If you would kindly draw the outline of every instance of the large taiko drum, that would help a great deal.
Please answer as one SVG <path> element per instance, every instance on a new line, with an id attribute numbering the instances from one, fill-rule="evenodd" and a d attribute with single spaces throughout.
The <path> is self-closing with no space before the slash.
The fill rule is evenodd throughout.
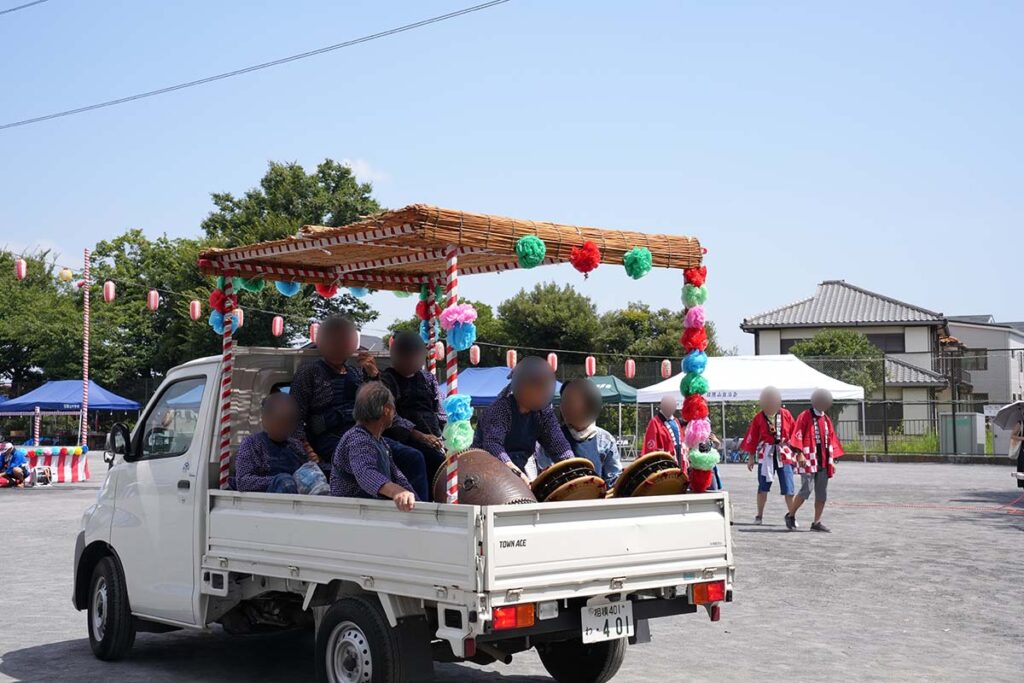
<path id="1" fill-rule="evenodd" d="M 663 451 L 649 453 L 637 459 L 622 472 L 610 496 L 615 498 L 679 494 L 686 491 L 688 480 L 687 475 L 679 466 L 674 456 Z"/>
<path id="2" fill-rule="evenodd" d="M 602 478 L 597 475 L 593 464 L 587 458 L 572 458 L 556 463 L 542 472 L 532 483 L 531 489 L 539 502 L 555 502 L 597 499 L 605 496 L 606 484 Z"/>
<path id="3" fill-rule="evenodd" d="M 458 500 L 459 504 L 480 505 L 490 505 L 532 503 L 538 502 L 529 486 L 507 466 L 488 452 L 480 449 L 470 449 L 458 455 L 458 475 L 459 489 Z M 432 488 L 434 502 L 446 502 L 446 462 L 439 469 L 433 480 Z"/>

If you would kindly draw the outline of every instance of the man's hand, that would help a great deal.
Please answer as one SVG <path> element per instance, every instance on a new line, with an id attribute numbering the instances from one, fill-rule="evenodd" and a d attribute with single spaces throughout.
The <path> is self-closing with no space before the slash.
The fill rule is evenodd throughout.
<path id="1" fill-rule="evenodd" d="M 414 439 L 419 442 L 438 450 L 443 450 L 444 446 L 443 440 L 439 437 L 414 430 L 410 433 Z"/>
<path id="2" fill-rule="evenodd" d="M 320 458 L 313 448 L 307 443 L 304 446 L 308 459 L 311 462 L 319 464 L 320 462 Z"/>
<path id="3" fill-rule="evenodd" d="M 363 351 L 358 354 L 357 360 L 358 364 L 369 379 L 376 379 L 380 374 L 374 357 L 369 351 Z"/>
<path id="4" fill-rule="evenodd" d="M 528 485 L 530 485 L 530 481 L 526 474 L 510 460 L 505 464 L 518 476 Z"/>
<path id="5" fill-rule="evenodd" d="M 755 459 L 753 455 L 752 455 L 747 458 L 749 459 L 748 460 L 747 465 L 748 471 L 753 471 L 755 464 Z"/>
<path id="6" fill-rule="evenodd" d="M 397 509 L 403 512 L 411 511 L 415 505 L 415 497 L 413 493 L 406 490 L 404 490 L 391 497 Z"/>

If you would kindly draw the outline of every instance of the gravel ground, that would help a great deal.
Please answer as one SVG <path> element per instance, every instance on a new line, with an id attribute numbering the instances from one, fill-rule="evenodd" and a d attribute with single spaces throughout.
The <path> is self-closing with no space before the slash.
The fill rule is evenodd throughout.
<path id="1" fill-rule="evenodd" d="M 711 623 L 702 613 L 652 621 L 653 643 L 631 648 L 616 682 L 681 681 L 842 681 L 1020 681 L 1024 675 L 1024 504 L 1005 467 L 841 462 L 826 517 L 834 533 L 786 532 L 782 523 L 783 506 L 777 494 L 770 498 L 764 527 L 751 525 L 756 477 L 738 464 L 723 468 L 727 488 L 734 493 L 736 565 L 735 603 L 724 606 L 720 623 Z M 6 585 L 0 605 L 0 681 L 115 681 L 149 683 L 165 681 L 303 681 L 312 679 L 312 644 L 299 634 L 231 638 L 219 633 L 140 634 L 130 659 L 112 665 L 94 659 L 87 645 L 85 617 L 70 606 L 73 543 L 82 510 L 94 500 L 99 481 L 29 491 L 0 491 L 0 511 L 7 534 L 0 548 L 0 565 Z M 517 655 L 511 666 L 438 666 L 438 681 L 531 683 L 548 680 L 534 654 Z M 806 530 L 812 509 L 808 503 L 800 519 Z M 97 458 L 91 468 L 101 476 L 105 469 Z"/>

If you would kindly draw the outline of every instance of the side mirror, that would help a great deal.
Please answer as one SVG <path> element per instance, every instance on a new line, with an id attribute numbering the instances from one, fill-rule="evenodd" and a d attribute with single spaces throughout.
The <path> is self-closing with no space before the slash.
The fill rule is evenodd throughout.
<path id="1" fill-rule="evenodd" d="M 128 427 L 123 423 L 115 423 L 112 427 L 107 437 L 107 447 L 104 456 L 104 460 L 108 465 L 112 465 L 117 455 L 123 458 L 128 455 L 130 440 L 131 439 Z"/>

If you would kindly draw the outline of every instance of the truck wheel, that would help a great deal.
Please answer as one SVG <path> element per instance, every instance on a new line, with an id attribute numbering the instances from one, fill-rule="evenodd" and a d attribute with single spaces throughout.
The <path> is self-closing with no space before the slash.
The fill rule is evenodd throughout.
<path id="1" fill-rule="evenodd" d="M 370 600 L 356 597 L 339 600 L 326 612 L 317 632 L 315 654 L 316 658 L 317 680 L 323 683 L 402 683 L 406 680 L 396 637 L 386 618 L 381 607 Z"/>
<path id="2" fill-rule="evenodd" d="M 133 646 L 136 635 L 135 627 L 128 600 L 126 584 L 120 568 L 114 558 L 108 556 L 101 559 L 94 568 L 91 580 L 87 613 L 89 640 L 94 655 L 101 660 L 111 661 L 123 658 Z"/>
<path id="3" fill-rule="evenodd" d="M 558 642 L 538 644 L 537 649 L 542 663 L 549 674 L 559 683 L 606 683 L 616 675 L 624 659 L 627 643 L 626 639 L 585 644 L 579 639 Z"/>

